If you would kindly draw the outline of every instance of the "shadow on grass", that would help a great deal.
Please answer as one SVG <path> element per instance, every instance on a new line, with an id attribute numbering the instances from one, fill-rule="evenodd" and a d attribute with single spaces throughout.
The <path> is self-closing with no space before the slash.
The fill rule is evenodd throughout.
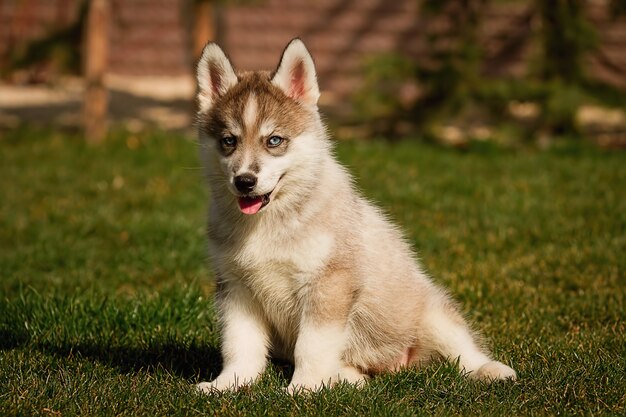
<path id="1" fill-rule="evenodd" d="M 194 383 L 213 380 L 222 369 L 222 361 L 219 349 L 212 346 L 194 346 L 186 347 L 179 344 L 157 344 L 143 348 L 118 346 L 114 347 L 83 343 L 74 345 L 35 344 L 30 347 L 48 355 L 67 360 L 71 358 L 96 362 L 115 369 L 124 374 L 142 372 L 154 373 L 165 372 Z M 0 335 L 3 339 L 0 343 L 0 350 L 7 350 L 29 347 L 28 337 L 23 335 L 11 335 L 3 331 Z M 294 365 L 287 360 L 271 358 L 270 365 L 277 376 L 286 382 L 290 380 L 294 371 Z"/>
<path id="2" fill-rule="evenodd" d="M 29 337 L 26 332 L 19 331 L 11 329 L 4 329 L 0 328 L 0 351 L 13 349 L 27 344 Z"/>
<path id="3" fill-rule="evenodd" d="M 182 338 L 178 336 L 137 332 L 126 332 L 120 329 L 108 328 L 103 323 L 93 322 L 86 324 L 92 328 L 73 329 L 66 334 L 57 327 L 66 317 L 57 318 L 50 324 L 41 319 L 39 311 L 33 311 L 34 302 L 30 300 L 12 304 L 0 302 L 0 351 L 18 350 L 25 353 L 37 351 L 62 361 L 85 361 L 103 364 L 124 374 L 143 372 L 154 374 L 166 373 L 192 382 L 212 380 L 218 375 L 222 368 L 222 360 L 220 352 L 215 343 L 208 340 Z M 293 365 L 287 361 L 272 359 L 272 369 L 279 378 L 290 379 L 293 373 Z M 55 314 L 62 314 L 58 311 L 68 311 L 68 307 L 60 300 L 55 306 Z M 90 315 L 90 308 L 86 310 L 75 314 Z M 67 323 L 77 317 L 69 317 Z M 95 331 L 97 326 L 101 331 Z"/>
<path id="4" fill-rule="evenodd" d="M 180 344 L 168 343 L 160 343 L 140 348 L 128 346 L 117 346 L 113 347 L 104 345 L 83 343 L 72 345 L 57 345 L 46 343 L 37 343 L 30 345 L 28 336 L 24 334 L 14 334 L 9 331 L 1 330 L 0 335 L 0 350 L 9 350 L 29 346 L 47 355 L 51 355 L 64 359 L 72 358 L 97 362 L 116 369 L 121 373 L 133 373 L 140 372 L 157 373 L 163 371 L 181 378 L 195 382 L 212 380 L 218 375 L 222 368 L 222 359 L 218 348 L 211 346 L 184 346 Z M 289 361 L 271 358 L 271 364 L 272 368 L 279 378 L 289 381 L 293 375 L 294 367 Z"/>
<path id="5" fill-rule="evenodd" d="M 124 346 L 116 346 L 112 347 L 103 345 L 82 343 L 75 345 L 40 345 L 35 347 L 44 353 L 66 358 L 73 357 L 96 361 L 100 363 L 117 369 L 124 373 L 144 371 L 151 373 L 162 371 L 190 380 L 209 380 L 217 376 L 222 366 L 221 356 L 218 349 L 212 346 L 186 346 L 179 344 L 159 343 L 149 346 L 142 347 Z"/>
<path id="6" fill-rule="evenodd" d="M 211 346 L 193 346 L 187 347 L 174 344 L 160 344 L 144 348 L 124 347 L 109 347 L 97 345 L 81 344 L 73 346 L 61 346 L 43 345 L 38 347 L 42 352 L 64 358 L 74 358 L 93 360 L 116 369 L 123 373 L 134 373 L 144 371 L 150 373 L 157 373 L 163 371 L 194 383 L 213 380 L 218 375 L 222 368 L 222 361 L 219 349 Z M 286 381 L 290 380 L 294 371 L 294 366 L 286 360 L 272 358 L 270 364 L 278 377 Z"/>
<path id="7" fill-rule="evenodd" d="M 157 343 L 143 347 L 125 346 L 108 346 L 104 344 L 88 343 L 68 344 L 38 343 L 29 338 L 28 334 L 10 329 L 0 329 L 0 351 L 4 351 L 22 348 L 37 350 L 47 355 L 52 355 L 64 359 L 73 358 L 94 361 L 116 369 L 123 373 L 132 373 L 142 371 L 151 373 L 164 371 L 185 379 L 209 380 L 217 376 L 222 366 L 221 354 L 218 349 L 212 346 L 185 346 L 181 344 L 169 343 Z"/>

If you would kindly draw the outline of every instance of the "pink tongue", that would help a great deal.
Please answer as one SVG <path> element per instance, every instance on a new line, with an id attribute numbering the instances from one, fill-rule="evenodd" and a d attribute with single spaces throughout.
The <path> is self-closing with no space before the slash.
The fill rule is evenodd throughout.
<path id="1" fill-rule="evenodd" d="M 241 212 L 245 214 L 256 214 L 261 208 L 263 203 L 263 199 L 259 196 L 260 197 L 242 197 L 238 198 L 238 201 Z"/>

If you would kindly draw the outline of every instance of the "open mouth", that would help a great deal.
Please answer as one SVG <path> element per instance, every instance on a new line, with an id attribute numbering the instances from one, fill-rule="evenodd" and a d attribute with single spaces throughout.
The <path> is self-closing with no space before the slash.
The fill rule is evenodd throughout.
<path id="1" fill-rule="evenodd" d="M 261 195 L 246 195 L 237 197 L 238 204 L 241 212 L 245 214 L 251 215 L 257 213 L 271 202 L 272 196 L 274 194 L 278 191 L 281 186 L 281 181 L 285 175 L 284 172 L 279 178 L 273 190 L 265 194 Z"/>
<path id="2" fill-rule="evenodd" d="M 250 215 L 257 213 L 270 202 L 270 198 L 271 192 L 266 194 L 258 196 L 246 196 L 238 197 L 238 201 L 239 207 L 242 213 Z"/>

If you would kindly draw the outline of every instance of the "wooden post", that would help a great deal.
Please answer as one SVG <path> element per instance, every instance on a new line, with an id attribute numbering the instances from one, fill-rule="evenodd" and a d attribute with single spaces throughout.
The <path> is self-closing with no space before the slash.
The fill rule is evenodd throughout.
<path id="1" fill-rule="evenodd" d="M 208 41 L 214 41 L 216 36 L 214 9 L 213 0 L 194 0 L 193 21 L 194 21 L 193 42 L 193 48 L 194 60 L 198 60 L 204 47 Z"/>
<path id="2" fill-rule="evenodd" d="M 86 85 L 84 99 L 84 131 L 86 140 L 90 143 L 100 143 L 106 135 L 107 123 L 108 95 L 104 82 L 104 77 L 106 70 L 108 54 L 109 27 L 110 19 L 110 7 L 109 0 L 90 0 L 88 13 L 85 24 L 84 55 L 84 75 Z"/>

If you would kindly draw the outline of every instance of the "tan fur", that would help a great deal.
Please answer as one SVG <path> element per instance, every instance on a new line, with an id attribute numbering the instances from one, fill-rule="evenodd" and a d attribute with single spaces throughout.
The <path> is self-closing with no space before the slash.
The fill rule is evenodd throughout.
<path id="1" fill-rule="evenodd" d="M 346 267 L 340 264 L 331 262 L 324 271 L 320 273 L 320 278 L 312 283 L 310 291 L 311 296 L 308 301 L 308 311 L 315 323 L 321 324 L 336 321 L 344 327 L 355 300 L 358 296 L 358 286 L 351 271 L 344 269 Z"/>
<path id="2" fill-rule="evenodd" d="M 232 80 L 235 74 L 222 52 L 209 45 L 199 65 L 200 105 L 198 122 L 211 193 L 208 234 L 210 253 L 218 284 L 217 303 L 223 334 L 224 369 L 215 381 L 197 386 L 203 391 L 231 388 L 254 381 L 263 370 L 269 353 L 292 359 L 297 366 L 289 390 L 313 389 L 342 380 L 359 383 L 368 375 L 423 363 L 434 357 L 459 359 L 460 368 L 486 379 L 515 378 L 515 372 L 505 365 L 491 360 L 482 350 L 450 298 L 425 275 L 401 234 L 380 211 L 358 194 L 348 173 L 333 158 L 331 145 L 315 105 L 319 94 L 312 60 L 301 41 L 293 41 L 286 50 L 276 73 L 261 72 L 236 74 L 237 82 L 225 89 L 219 84 L 202 83 L 201 77 L 211 77 L 211 68 L 219 68 L 221 72 L 215 79 Z M 237 204 L 239 192 L 233 185 L 234 178 L 242 172 L 254 173 L 258 180 L 254 193 L 269 195 L 269 204 L 253 215 L 242 215 Z M 237 136 L 237 147 L 225 149 L 220 143 L 224 136 Z M 279 147 L 270 147 L 266 141 L 273 135 L 285 138 Z"/>

